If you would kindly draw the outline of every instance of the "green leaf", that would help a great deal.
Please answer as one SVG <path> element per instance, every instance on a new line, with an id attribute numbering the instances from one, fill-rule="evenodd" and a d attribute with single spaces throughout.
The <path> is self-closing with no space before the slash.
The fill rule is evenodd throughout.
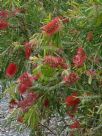
<path id="1" fill-rule="evenodd" d="M 95 24 L 98 28 L 102 23 L 102 12 L 96 19 L 96 24 Z"/>
<path id="2" fill-rule="evenodd" d="M 41 67 L 41 71 L 42 73 L 45 77 L 49 77 L 53 76 L 53 75 L 55 71 L 56 70 L 47 65 L 45 65 Z"/>
<path id="3" fill-rule="evenodd" d="M 36 126 L 38 124 L 39 120 L 39 116 L 38 112 L 37 107 L 36 105 L 33 106 L 28 110 L 29 111 L 25 113 L 24 117 L 24 121 L 27 125 L 28 126 L 32 128 L 34 128 L 34 126 Z"/>

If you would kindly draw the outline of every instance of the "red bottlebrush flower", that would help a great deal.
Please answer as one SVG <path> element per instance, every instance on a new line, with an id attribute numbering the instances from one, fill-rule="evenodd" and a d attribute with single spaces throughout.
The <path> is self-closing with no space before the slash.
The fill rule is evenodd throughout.
<path id="1" fill-rule="evenodd" d="M 44 102 L 44 105 L 46 108 L 49 107 L 49 100 L 47 98 Z"/>
<path id="2" fill-rule="evenodd" d="M 8 18 L 9 15 L 7 10 L 1 10 L 0 13 L 0 18 Z"/>
<path id="3" fill-rule="evenodd" d="M 79 67 L 83 65 L 84 62 L 81 56 L 80 55 L 76 55 L 73 59 L 73 63 L 75 67 Z"/>
<path id="4" fill-rule="evenodd" d="M 82 57 L 86 58 L 86 54 L 83 48 L 81 47 L 77 49 L 77 54 L 81 56 Z"/>
<path id="5" fill-rule="evenodd" d="M 80 99 L 78 98 L 77 97 L 77 93 L 76 92 L 66 98 L 65 102 L 67 106 L 76 106 L 80 103 Z"/>
<path id="6" fill-rule="evenodd" d="M 19 107 L 24 111 L 28 110 L 30 106 L 32 106 L 36 101 L 38 97 L 38 94 L 34 93 L 35 92 L 32 92 L 28 93 L 28 95 L 26 96 L 27 97 L 22 100 L 18 102 L 18 107 Z"/>
<path id="7" fill-rule="evenodd" d="M 2 19 L 0 19 L 0 30 L 1 30 L 5 29 L 9 27 L 9 23 L 5 21 Z"/>
<path id="8" fill-rule="evenodd" d="M 26 42 L 25 44 L 24 42 L 25 51 L 25 55 L 26 59 L 29 59 L 30 56 L 32 51 L 32 44 L 30 42 Z"/>
<path id="9" fill-rule="evenodd" d="M 58 61 L 56 61 L 55 57 L 51 56 L 45 56 L 44 61 L 44 63 L 50 65 L 52 67 L 56 67 L 56 64 L 58 64 Z"/>
<path id="10" fill-rule="evenodd" d="M 94 36 L 92 31 L 88 32 L 87 35 L 86 40 L 89 42 L 93 41 L 93 38 Z"/>
<path id="11" fill-rule="evenodd" d="M 26 91 L 29 87 L 25 84 L 23 84 L 21 83 L 18 88 L 20 94 L 22 94 L 26 92 Z"/>
<path id="12" fill-rule="evenodd" d="M 62 68 L 66 69 L 67 68 L 67 64 L 66 64 L 64 59 L 60 57 L 56 57 L 52 56 L 48 55 L 50 56 L 46 56 L 44 59 L 44 63 L 49 65 L 50 66 L 54 68 Z"/>
<path id="13" fill-rule="evenodd" d="M 24 72 L 19 78 L 18 81 L 21 83 L 25 83 L 30 85 L 28 86 L 32 86 L 33 79 L 32 74 L 31 76 L 28 72 Z"/>
<path id="14" fill-rule="evenodd" d="M 17 70 L 17 65 L 13 63 L 10 63 L 7 68 L 6 70 L 6 74 L 8 77 L 12 77 L 16 74 Z"/>
<path id="15" fill-rule="evenodd" d="M 25 92 L 26 92 L 27 89 L 32 86 L 34 78 L 33 80 L 33 76 L 32 76 L 27 72 L 24 73 L 20 76 L 18 80 L 20 84 L 19 85 L 19 91 L 21 94 Z"/>
<path id="16" fill-rule="evenodd" d="M 58 32 L 59 30 L 60 32 L 60 30 L 62 26 L 61 27 L 61 22 L 59 18 L 60 17 L 57 17 L 54 19 L 46 25 L 42 27 L 43 33 L 44 31 L 46 35 L 51 36 Z"/>
<path id="17" fill-rule="evenodd" d="M 86 59 L 87 58 L 86 55 L 85 50 L 84 52 L 83 48 L 79 47 L 81 48 L 78 48 L 77 52 L 77 56 L 76 54 L 74 58 L 73 57 L 73 62 L 76 67 L 78 67 L 82 66 Z"/>
<path id="18" fill-rule="evenodd" d="M 58 59 L 59 66 L 62 68 L 65 68 L 66 70 L 67 66 L 67 65 L 64 59 L 60 57 L 56 58 Z"/>
<path id="19" fill-rule="evenodd" d="M 25 55 L 27 60 L 28 58 L 29 60 L 29 58 L 31 54 L 31 48 L 26 48 Z"/>
<path id="20" fill-rule="evenodd" d="M 75 83 L 79 78 L 77 74 L 73 72 L 63 78 L 63 80 L 67 85 L 71 85 Z"/>
<path id="21" fill-rule="evenodd" d="M 18 122 L 23 123 L 24 121 L 24 120 L 23 116 L 19 116 L 17 120 Z"/>
<path id="22" fill-rule="evenodd" d="M 80 124 L 79 121 L 76 120 L 74 123 L 69 126 L 71 129 L 80 128 Z"/>
<path id="23" fill-rule="evenodd" d="M 61 68 L 66 69 L 68 68 L 68 65 L 66 63 L 62 63 L 64 64 L 61 64 Z"/>

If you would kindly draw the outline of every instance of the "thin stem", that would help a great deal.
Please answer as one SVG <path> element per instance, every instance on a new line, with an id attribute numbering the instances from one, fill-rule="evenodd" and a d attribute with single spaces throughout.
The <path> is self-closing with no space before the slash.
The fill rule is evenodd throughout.
<path id="1" fill-rule="evenodd" d="M 48 127 L 40 123 L 40 127 L 41 126 L 49 130 L 51 133 L 52 134 L 56 136 L 56 134 Z"/>

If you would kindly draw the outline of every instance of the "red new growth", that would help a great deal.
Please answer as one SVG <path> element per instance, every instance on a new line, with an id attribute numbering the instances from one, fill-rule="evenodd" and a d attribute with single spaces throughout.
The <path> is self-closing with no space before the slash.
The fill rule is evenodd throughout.
<path id="1" fill-rule="evenodd" d="M 70 20 L 68 20 L 70 19 L 62 16 L 59 16 L 60 20 L 64 23 L 69 23 Z"/>
<path id="2" fill-rule="evenodd" d="M 75 73 L 73 72 L 63 78 L 63 81 L 66 83 L 64 84 L 70 85 L 68 86 L 75 84 L 73 83 L 77 83 L 76 82 L 79 78 L 79 76 Z"/>
<path id="3" fill-rule="evenodd" d="M 86 40 L 89 42 L 93 41 L 94 36 L 92 31 L 88 32 L 87 35 Z"/>
<path id="4" fill-rule="evenodd" d="M 18 122 L 23 123 L 24 119 L 23 120 L 23 116 L 19 116 L 17 120 Z"/>
<path id="5" fill-rule="evenodd" d="M 37 73 L 34 77 L 33 75 L 33 80 L 36 81 L 40 78 L 42 74 L 41 73 L 40 71 L 39 73 Z"/>
<path id="6" fill-rule="evenodd" d="M 16 105 L 17 107 L 17 101 L 13 99 L 11 99 L 11 101 L 9 103 L 9 107 L 10 109 L 15 107 Z"/>

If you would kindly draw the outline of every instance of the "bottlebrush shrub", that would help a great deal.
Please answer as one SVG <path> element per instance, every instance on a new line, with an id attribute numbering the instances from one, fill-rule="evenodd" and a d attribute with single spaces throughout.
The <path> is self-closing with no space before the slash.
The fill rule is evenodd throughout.
<path id="1" fill-rule="evenodd" d="M 9 117 L 9 121 L 15 120 L 23 126 L 31 128 L 31 135 L 34 136 L 35 135 L 40 136 L 47 135 L 45 130 L 48 129 L 49 133 L 56 135 L 62 135 L 69 136 L 73 135 L 74 136 L 90 135 L 100 136 L 102 128 L 102 95 L 101 91 L 102 85 L 102 56 L 102 28 L 102 5 L 100 0 L 92 1 L 75 2 L 70 2 L 66 0 L 59 3 L 59 1 L 45 1 L 39 1 L 38 0 L 32 1 L 29 0 L 24 2 L 16 1 L 14 0 L 7 3 L 3 2 L 5 9 L 0 9 L 0 38 L 1 36 L 0 45 L 0 75 L 1 81 L 5 79 L 7 86 L 6 90 L 3 95 L 9 92 L 10 98 L 9 105 L 10 113 Z M 59 114 L 61 122 L 57 123 L 56 133 L 51 127 L 50 121 L 52 118 L 52 116 L 57 116 Z M 10 84 L 8 86 L 8 80 Z M 61 127 L 59 124 L 61 123 Z"/>

